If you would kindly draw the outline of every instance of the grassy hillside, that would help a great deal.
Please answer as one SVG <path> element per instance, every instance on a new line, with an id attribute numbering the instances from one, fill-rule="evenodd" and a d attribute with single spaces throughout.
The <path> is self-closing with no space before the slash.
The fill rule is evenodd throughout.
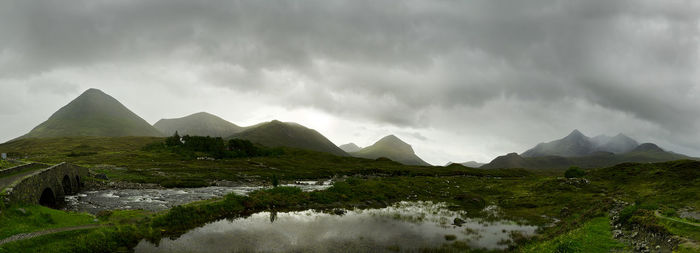
<path id="1" fill-rule="evenodd" d="M 371 146 L 364 148 L 356 152 L 352 153 L 353 156 L 371 159 L 376 159 L 382 157 L 388 158 L 394 161 L 408 165 L 429 166 L 431 165 L 424 161 L 416 155 L 412 147 L 392 134 L 381 139 Z"/>
<path id="2" fill-rule="evenodd" d="M 244 139 L 270 147 L 291 147 L 329 153 L 340 156 L 348 156 L 348 154 L 339 148 L 325 137 L 316 131 L 295 123 L 283 122 L 275 120 L 270 122 L 257 125 L 239 133 L 233 135 L 228 138 L 233 138 Z"/>
<path id="3" fill-rule="evenodd" d="M 19 138 L 39 138 L 73 136 L 162 136 L 162 134 L 144 120 L 132 112 L 114 98 L 96 89 L 89 89 L 77 98 L 57 111 L 46 121 L 36 127 L 27 134 Z"/>
<path id="4" fill-rule="evenodd" d="M 223 137 L 227 137 L 243 130 L 243 128 L 221 118 L 217 116 L 204 112 L 200 112 L 180 118 L 172 119 L 162 119 L 155 123 L 154 127 L 167 136 L 173 135 L 177 131 L 182 136 L 186 135 L 201 136 Z"/>

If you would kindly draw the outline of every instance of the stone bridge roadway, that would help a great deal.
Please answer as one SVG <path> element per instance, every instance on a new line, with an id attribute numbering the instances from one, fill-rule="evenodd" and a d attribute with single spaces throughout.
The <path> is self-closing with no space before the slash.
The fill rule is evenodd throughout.
<path id="1" fill-rule="evenodd" d="M 66 163 L 62 163 L 54 166 L 50 166 L 42 164 L 33 163 L 6 169 L 0 171 L 0 200 L 9 203 L 20 203 L 39 204 L 51 207 L 55 207 L 62 202 L 64 196 L 76 193 L 84 186 L 83 180 L 88 176 L 88 169 L 78 166 Z"/>

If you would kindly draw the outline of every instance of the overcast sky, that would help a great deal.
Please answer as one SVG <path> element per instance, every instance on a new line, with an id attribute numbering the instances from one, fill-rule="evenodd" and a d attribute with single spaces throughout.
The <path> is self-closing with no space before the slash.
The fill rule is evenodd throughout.
<path id="1" fill-rule="evenodd" d="M 655 142 L 665 149 L 700 157 L 700 1 L 656 0 L 505 1 L 437 0 L 307 0 L 194 1 L 190 0 L 103 0 L 49 1 L 0 0 L 0 143 L 26 133 L 88 88 L 98 88 L 111 95 L 149 122 L 206 111 L 243 126 L 274 119 L 297 122 L 319 131 L 339 146 L 350 141 L 365 147 L 387 134 L 394 134 L 413 145 L 419 156 L 433 164 L 473 160 L 486 162 L 498 155 L 526 150 L 540 142 L 561 138 L 576 128 L 589 135 L 624 133 L 642 142 Z"/>

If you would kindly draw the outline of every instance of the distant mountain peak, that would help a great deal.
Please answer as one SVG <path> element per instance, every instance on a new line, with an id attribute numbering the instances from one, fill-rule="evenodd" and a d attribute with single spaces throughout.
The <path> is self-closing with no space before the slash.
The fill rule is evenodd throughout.
<path id="1" fill-rule="evenodd" d="M 588 137 L 582 133 L 577 129 L 575 129 L 568 135 L 563 139 L 588 139 Z"/>
<path id="2" fill-rule="evenodd" d="M 243 128 L 212 114 L 205 112 L 199 112 L 184 117 L 171 119 L 162 119 L 155 123 L 154 127 L 164 134 L 167 135 L 173 135 L 176 131 L 181 135 L 211 136 L 216 137 L 226 137 L 239 132 L 243 130 Z"/>
<path id="3" fill-rule="evenodd" d="M 98 89 L 91 88 L 85 91 L 80 95 L 69 103 L 58 110 L 47 120 L 33 129 L 27 134 L 19 138 L 32 137 L 40 138 L 47 137 L 101 136 L 107 137 L 130 136 L 163 136 L 160 132 L 111 96 Z"/>
<path id="4" fill-rule="evenodd" d="M 372 145 L 353 153 L 354 156 L 371 159 L 375 159 L 381 157 L 386 157 L 390 159 L 404 164 L 413 165 L 429 166 L 430 165 L 416 155 L 411 145 L 398 138 L 398 137 L 392 134 L 384 137 Z"/>
<path id="5" fill-rule="evenodd" d="M 339 148 L 346 152 L 350 153 L 358 151 L 362 149 L 354 143 L 349 143 L 339 146 Z"/>

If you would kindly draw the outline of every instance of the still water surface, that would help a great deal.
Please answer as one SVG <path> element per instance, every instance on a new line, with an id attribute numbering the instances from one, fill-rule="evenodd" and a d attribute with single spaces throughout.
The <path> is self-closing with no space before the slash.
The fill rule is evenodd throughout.
<path id="1" fill-rule="evenodd" d="M 231 220 L 220 220 L 192 230 L 173 240 L 165 238 L 157 246 L 146 241 L 139 242 L 134 252 L 146 253 L 163 252 L 358 252 L 397 251 L 414 251 L 439 247 L 456 242 L 465 244 L 472 248 L 499 249 L 506 248 L 513 232 L 527 236 L 535 234 L 535 226 L 520 225 L 506 220 L 491 222 L 463 217 L 467 213 L 448 210 L 444 204 L 436 204 L 429 202 L 401 202 L 387 208 L 349 211 L 343 215 L 336 215 L 309 210 L 305 211 L 277 213 L 261 212 L 248 217 Z M 455 218 L 462 218 L 465 223 L 458 225 L 454 224 Z"/>

